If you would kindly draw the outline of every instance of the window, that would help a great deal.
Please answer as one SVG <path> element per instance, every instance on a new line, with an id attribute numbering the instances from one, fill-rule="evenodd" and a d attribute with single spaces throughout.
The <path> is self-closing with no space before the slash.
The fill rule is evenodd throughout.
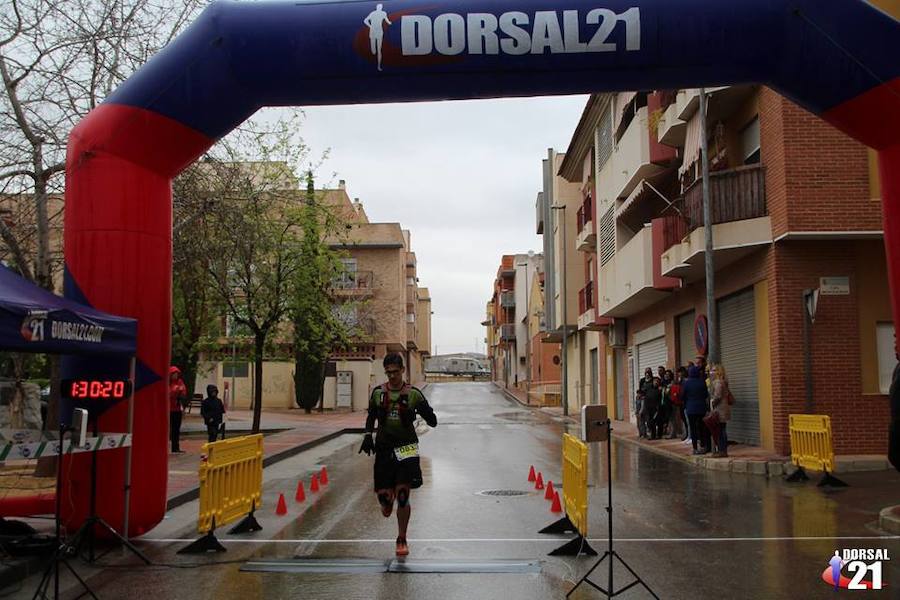
<path id="1" fill-rule="evenodd" d="M 890 388 L 893 371 L 897 363 L 894 348 L 894 325 L 890 322 L 877 323 L 876 336 L 876 344 L 880 393 L 887 394 Z"/>
<path id="2" fill-rule="evenodd" d="M 612 109 L 610 105 L 604 112 L 597 127 L 595 145 L 596 143 L 596 173 L 598 177 L 601 171 L 611 155 L 613 147 L 612 140 L 611 124 L 612 116 Z"/>
<path id="3" fill-rule="evenodd" d="M 407 323 L 415 323 L 416 319 L 416 317 L 415 313 L 407 313 L 406 318 Z"/>
<path id="4" fill-rule="evenodd" d="M 757 115 L 753 120 L 742 129 L 740 133 L 741 149 L 742 154 L 741 158 L 744 165 L 755 164 L 760 163 L 760 127 L 759 118 Z"/>
<path id="5" fill-rule="evenodd" d="M 249 363 L 245 361 L 241 362 L 223 362 L 223 378 L 228 378 L 232 377 L 239 378 L 245 378 L 249 376 Z"/>
<path id="6" fill-rule="evenodd" d="M 615 222 L 615 206 L 611 206 L 600 220 L 599 234 L 600 236 L 600 259 L 601 265 L 605 265 L 610 260 L 614 257 L 616 248 L 616 239 L 615 235 L 616 231 Z"/>

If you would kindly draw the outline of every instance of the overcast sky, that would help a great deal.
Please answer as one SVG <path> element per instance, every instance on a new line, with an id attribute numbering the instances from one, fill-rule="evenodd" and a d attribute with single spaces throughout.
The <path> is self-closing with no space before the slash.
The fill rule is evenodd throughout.
<path id="1" fill-rule="evenodd" d="M 542 250 L 541 238 L 535 234 L 535 198 L 541 187 L 541 162 L 550 146 L 564 153 L 588 96 L 563 97 L 306 108 L 302 136 L 315 155 L 330 147 L 330 156 L 319 172 L 321 177 L 346 180 L 349 196 L 359 198 L 372 222 L 398 222 L 412 233 L 412 248 L 417 256 L 420 285 L 429 288 L 432 298 L 433 322 L 432 349 L 440 353 L 474 351 L 484 351 L 485 328 L 480 326 L 501 255 Z"/>

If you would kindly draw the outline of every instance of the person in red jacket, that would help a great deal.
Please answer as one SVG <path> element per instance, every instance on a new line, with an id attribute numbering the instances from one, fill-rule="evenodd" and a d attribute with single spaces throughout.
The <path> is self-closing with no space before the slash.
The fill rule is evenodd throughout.
<path id="1" fill-rule="evenodd" d="M 181 373 L 179 368 L 175 366 L 171 366 L 169 372 L 169 411 L 170 431 L 171 449 L 172 453 L 182 453 L 179 446 L 180 438 L 180 430 L 182 419 L 183 404 L 187 399 L 187 389 L 181 377 Z"/>

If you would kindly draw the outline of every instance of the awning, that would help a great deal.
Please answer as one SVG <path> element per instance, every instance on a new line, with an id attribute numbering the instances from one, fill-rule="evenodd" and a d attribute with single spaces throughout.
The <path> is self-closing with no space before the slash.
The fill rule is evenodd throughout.
<path id="1" fill-rule="evenodd" d="M 18 352 L 83 355 L 135 355 L 136 349 L 137 323 L 135 319 L 111 315 L 54 294 L 28 281 L 4 266 L 0 266 L 0 349 Z"/>
<path id="2" fill-rule="evenodd" d="M 696 161 L 700 158 L 701 144 L 701 122 L 698 110 L 690 119 L 687 124 L 686 130 L 686 134 L 682 164 L 679 168 L 679 175 L 681 175 L 690 169 Z"/>

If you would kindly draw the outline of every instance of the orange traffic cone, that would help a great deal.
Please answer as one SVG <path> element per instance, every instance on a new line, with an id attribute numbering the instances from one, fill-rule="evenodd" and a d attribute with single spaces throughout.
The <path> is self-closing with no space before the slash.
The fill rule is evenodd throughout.
<path id="1" fill-rule="evenodd" d="M 287 514 L 287 508 L 285 499 L 283 493 L 280 493 L 278 501 L 276 511 L 276 515 L 282 516 Z"/>
<path id="2" fill-rule="evenodd" d="M 301 502 L 305 501 L 305 493 L 302 479 L 300 481 L 299 479 L 295 496 L 295 502 Z"/>
<path id="3" fill-rule="evenodd" d="M 532 465 L 529 472 L 528 479 L 529 482 L 534 482 L 536 479 L 535 470 L 533 465 Z"/>
<path id="4" fill-rule="evenodd" d="M 310 490 L 313 492 L 318 492 L 319 490 L 319 484 L 317 474 L 313 474 L 311 480 L 310 486 Z"/>
<path id="5" fill-rule="evenodd" d="M 552 480 L 551 482 L 550 480 L 547 485 L 545 494 L 544 499 L 547 500 L 552 500 L 554 496 L 555 493 Z"/>
<path id="6" fill-rule="evenodd" d="M 544 485 L 542 477 L 542 475 L 540 472 L 537 474 L 537 478 L 535 484 L 535 489 L 539 490 L 544 489 Z"/>
<path id="7" fill-rule="evenodd" d="M 558 513 L 562 512 L 562 509 L 558 492 L 555 492 L 553 500 L 551 507 L 551 512 Z"/>
<path id="8" fill-rule="evenodd" d="M 325 466 L 323 466 L 320 473 L 320 480 L 322 485 L 327 485 L 328 483 L 328 478 L 327 471 Z"/>

